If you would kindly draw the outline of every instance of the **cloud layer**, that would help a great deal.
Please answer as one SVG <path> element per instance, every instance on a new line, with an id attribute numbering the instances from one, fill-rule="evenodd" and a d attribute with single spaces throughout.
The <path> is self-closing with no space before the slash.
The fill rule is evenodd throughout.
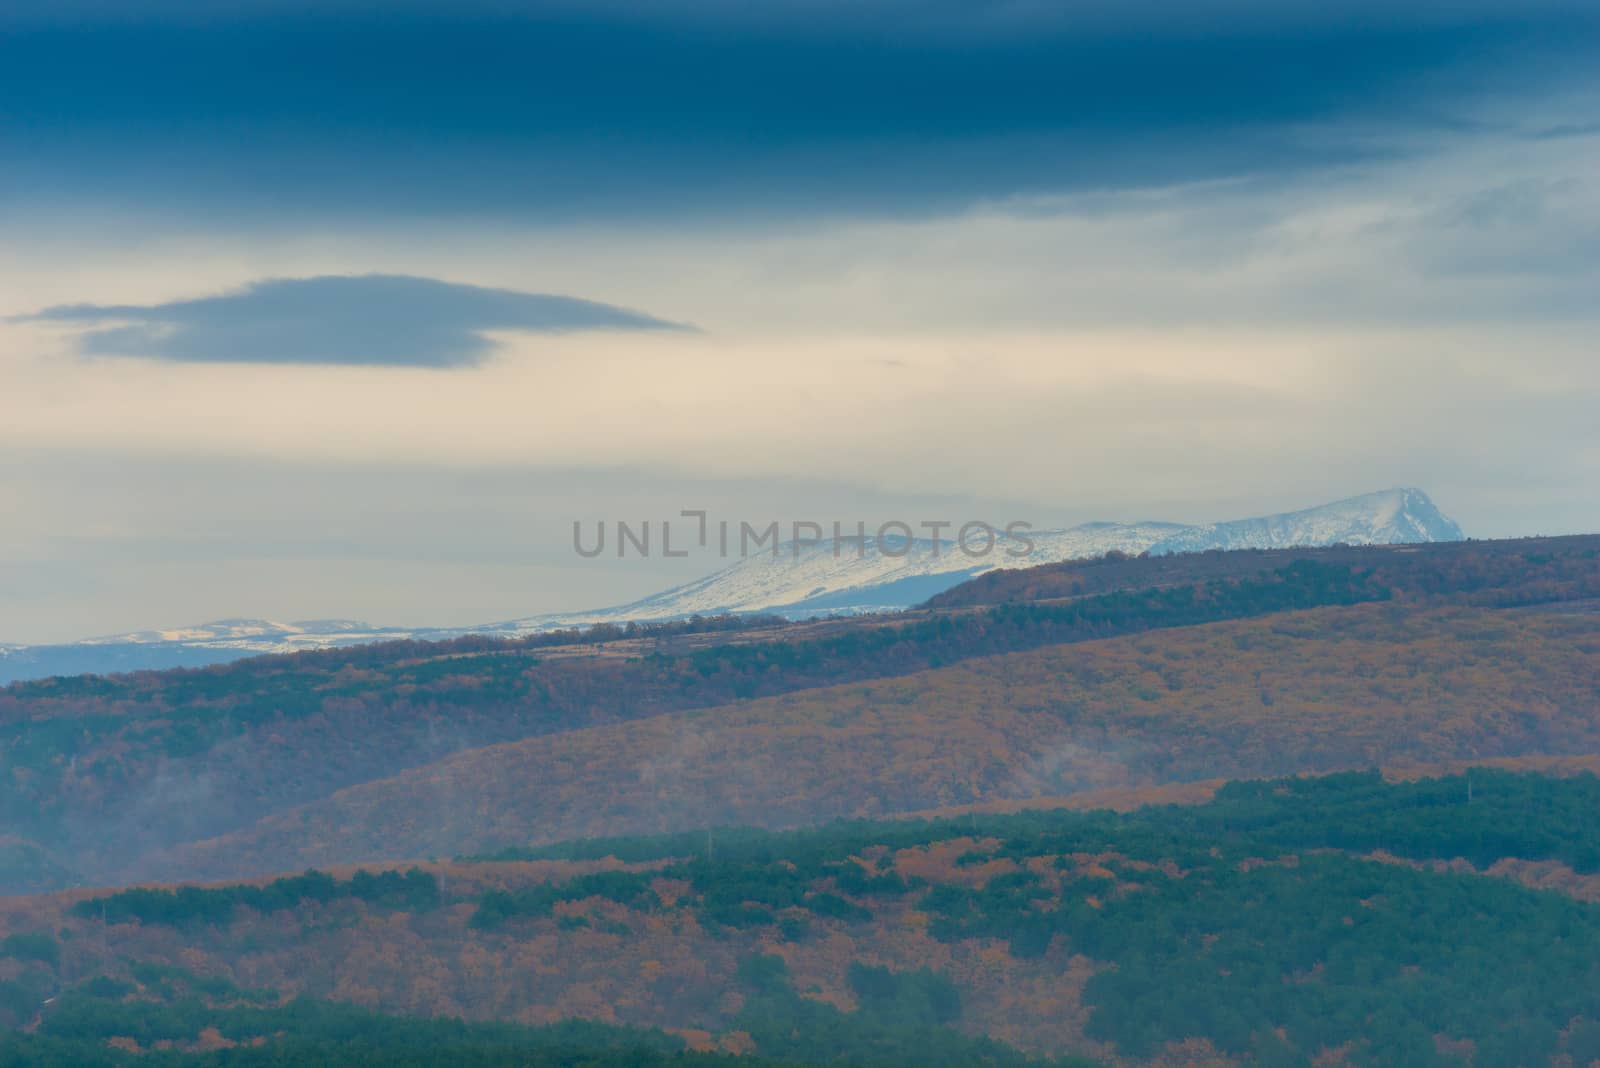
<path id="1" fill-rule="evenodd" d="M 80 350 L 89 355 L 145 357 L 188 362 L 370 365 L 447 368 L 478 364 L 493 348 L 487 331 L 521 331 L 556 334 L 595 330 L 682 330 L 683 326 L 610 305 L 569 297 L 480 287 L 409 276 L 374 274 L 260 281 L 229 294 L 149 305 L 73 304 L 48 308 L 19 320 L 93 327 L 78 338 Z"/>
<path id="2" fill-rule="evenodd" d="M 918 215 L 1014 194 L 1166 184 L 1246 174 L 1280 174 L 1400 150 L 1337 132 L 1380 125 L 1403 134 L 1458 128 L 1485 98 L 1522 98 L 1579 78 L 1600 39 L 1600 15 L 1580 4 L 1457 3 L 1396 6 L 1346 0 L 1310 5 L 1204 0 L 1173 17 L 1170 4 L 875 2 L 830 5 L 824 18 L 798 4 L 664 3 L 403 5 L 392 11 L 349 1 L 327 7 L 263 1 L 206 7 L 205 17 L 126 18 L 90 2 L 73 17 L 22 19 L 0 33 L 0 135 L 8 145 L 0 199 L 62 196 L 212 215 L 473 216 L 553 221 L 828 213 Z"/>
<path id="3" fill-rule="evenodd" d="M 571 519 L 668 517 L 684 507 L 766 518 L 1005 516 L 1052 523 L 1161 517 L 1200 521 L 1279 511 L 1395 484 L 1423 486 L 1476 536 L 1600 530 L 1600 125 L 1600 9 L 1590 0 L 1284 3 L 1280 0 L 538 0 L 9 0 L 0 10 L 0 639 L 61 639 L 227 616 L 351 616 L 396 623 L 462 623 L 631 600 L 688 577 L 573 557 Z M 651 309 L 705 329 L 684 328 L 625 308 Z M 600 294 L 616 306 L 541 294 Z M 73 351 L 145 358 L 77 360 Z"/>

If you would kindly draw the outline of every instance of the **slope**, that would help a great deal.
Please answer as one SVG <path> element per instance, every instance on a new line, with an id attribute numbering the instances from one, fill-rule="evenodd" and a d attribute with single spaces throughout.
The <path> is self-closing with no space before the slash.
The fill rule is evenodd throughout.
<path id="1" fill-rule="evenodd" d="M 1586 1064 L 1600 1048 L 1600 906 L 1517 884 L 1521 866 L 1538 863 L 1591 883 L 1600 871 L 1600 780 L 1587 773 L 1561 779 L 1476 768 L 1465 776 L 1388 783 L 1375 772 L 1226 784 L 1205 804 L 1117 813 L 1033 812 L 942 821 L 858 822 L 782 834 L 742 831 L 709 843 L 700 835 L 563 843 L 532 856 L 363 872 L 315 872 L 253 884 L 64 895 L 11 902 L 0 923 L 0 1023 L 16 1024 L 37 1009 L 39 1034 L 103 1049 L 105 1043 L 284 1042 L 310 1031 L 353 1038 L 383 1023 L 349 1007 L 538 1024 L 578 1020 L 672 1030 L 694 1044 L 825 1064 L 1019 1066 L 1018 1051 L 1082 1054 L 1127 1066 L 1338 1063 L 1356 1066 Z M 387 1027 L 422 1040 L 448 1022 L 394 1020 Z"/>
<path id="2" fill-rule="evenodd" d="M 1600 752 L 1600 614 L 1369 605 L 1318 609 L 981 658 L 889 680 L 835 686 L 476 749 L 270 818 L 246 831 L 175 850 L 145 868 L 147 876 L 224 877 L 326 864 L 480 850 L 582 835 L 672 830 L 717 823 L 787 825 L 1007 799 L 1230 776 L 1276 774 L 1386 763 Z"/>

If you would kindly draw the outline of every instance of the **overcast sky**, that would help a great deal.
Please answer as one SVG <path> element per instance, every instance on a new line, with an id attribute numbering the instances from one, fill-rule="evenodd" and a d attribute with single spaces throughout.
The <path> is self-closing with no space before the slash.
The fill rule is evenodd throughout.
<path id="1" fill-rule="evenodd" d="M 669 516 L 697 507 L 734 519 L 1218 520 L 1300 507 L 1394 485 L 1420 485 L 1473 536 L 1600 531 L 1600 17 L 1591 3 L 1193 3 L 875 2 L 328 3 L 10 2 L 0 16 L 0 642 L 42 642 L 233 616 L 455 625 L 615 603 L 708 570 L 716 561 L 580 560 L 571 550 L 571 521 Z"/>

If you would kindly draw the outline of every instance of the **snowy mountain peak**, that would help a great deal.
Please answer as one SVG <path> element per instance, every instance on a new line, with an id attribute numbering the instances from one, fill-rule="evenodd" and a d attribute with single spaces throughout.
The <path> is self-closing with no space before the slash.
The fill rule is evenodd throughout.
<path id="1" fill-rule="evenodd" d="M 777 554 L 747 558 L 694 582 L 609 611 L 617 619 L 662 619 L 701 613 L 772 611 L 795 617 L 841 611 L 867 611 L 909 607 L 970 577 L 993 569 L 1025 567 L 1104 555 L 1112 550 L 1156 555 L 1217 549 L 1276 548 L 1345 544 L 1384 544 L 1461 540 L 1461 529 L 1438 510 L 1422 490 L 1396 487 L 1299 511 L 1234 521 L 1191 526 L 1167 522 L 1092 522 L 1065 529 L 1033 531 L 1021 538 L 1001 537 L 992 550 L 974 558 L 951 540 L 916 539 L 908 549 L 899 542 L 884 552 L 870 536 L 864 543 L 852 540 L 838 553 L 830 541 L 799 547 L 785 544 Z"/>
<path id="2" fill-rule="evenodd" d="M 1199 551 L 1207 549 L 1274 548 L 1339 544 L 1396 544 L 1462 540 L 1461 528 L 1438 509 L 1425 492 L 1414 488 L 1395 488 L 1350 498 L 1299 511 L 1263 517 L 1186 528 L 1153 548 L 1152 553 Z"/>
<path id="3" fill-rule="evenodd" d="M 0 683 L 42 676 L 211 664 L 247 656 L 405 638 L 440 639 L 472 634 L 511 636 L 592 624 L 666 620 L 700 614 L 768 612 L 798 618 L 823 614 L 895 610 L 918 604 L 963 581 L 992 569 L 1025 567 L 1102 556 L 1111 551 L 1154 555 L 1222 549 L 1310 547 L 1338 544 L 1393 544 L 1462 540 L 1461 530 L 1418 488 L 1393 488 L 1294 512 L 1209 524 L 1091 522 L 1066 529 L 1023 531 L 1013 538 L 998 532 L 993 547 L 976 556 L 953 539 L 843 539 L 836 549 L 831 538 L 812 543 L 790 544 L 740 560 L 702 578 L 625 605 L 581 613 L 537 616 L 468 628 L 397 629 L 340 619 L 283 623 L 257 619 L 227 619 L 188 628 L 136 632 L 62 646 L 0 647 Z"/>
<path id="4" fill-rule="evenodd" d="M 164 642 L 225 641 L 243 641 L 267 639 L 287 639 L 298 636 L 319 637 L 355 633 L 369 633 L 377 630 L 367 623 L 350 620 L 323 620 L 282 623 L 259 619 L 224 619 L 182 628 L 139 631 L 87 639 L 77 644 L 90 645 L 121 644 L 143 644 Z"/>

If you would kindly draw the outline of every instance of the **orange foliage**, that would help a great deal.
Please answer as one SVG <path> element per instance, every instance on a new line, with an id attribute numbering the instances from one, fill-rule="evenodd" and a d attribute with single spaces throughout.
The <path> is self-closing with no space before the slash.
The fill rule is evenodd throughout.
<path id="1" fill-rule="evenodd" d="M 340 860 L 378 861 L 592 835 L 670 831 L 717 823 L 803 824 L 825 819 L 1034 802 L 1132 804 L 1163 784 L 1389 764 L 1475 761 L 1539 752 L 1600 752 L 1599 619 L 1591 615 L 1452 608 L 1421 610 L 1379 604 L 1288 613 L 1260 620 L 1206 625 L 980 659 L 883 682 L 834 687 L 509 743 L 463 753 L 387 780 L 357 786 L 234 835 L 177 850 L 165 861 L 196 877 L 231 877 L 263 866 L 290 871 Z M 1180 796 L 1202 800 L 1211 788 L 1203 781 Z"/>

